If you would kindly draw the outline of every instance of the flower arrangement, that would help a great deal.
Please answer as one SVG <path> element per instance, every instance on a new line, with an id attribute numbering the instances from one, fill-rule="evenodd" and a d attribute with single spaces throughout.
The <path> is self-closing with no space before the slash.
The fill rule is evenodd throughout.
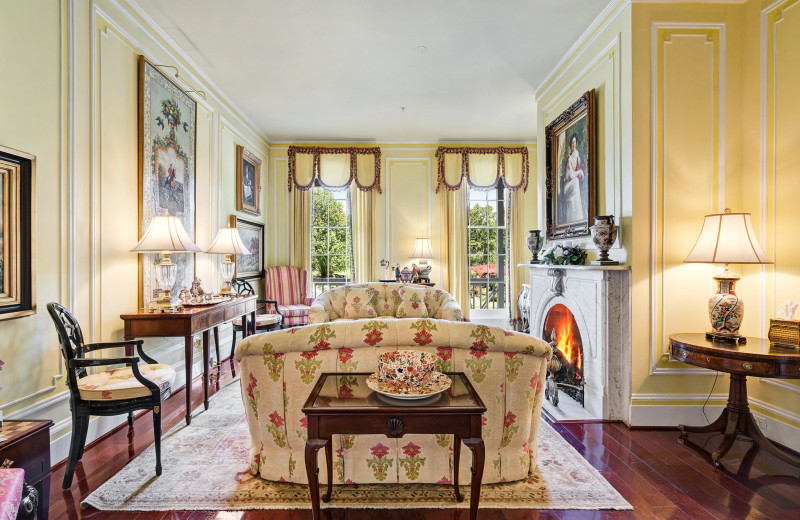
<path id="1" fill-rule="evenodd" d="M 545 250 L 539 263 L 549 265 L 583 265 L 587 257 L 587 253 L 584 249 L 577 245 L 573 245 L 569 242 L 564 244 L 554 244 Z"/>

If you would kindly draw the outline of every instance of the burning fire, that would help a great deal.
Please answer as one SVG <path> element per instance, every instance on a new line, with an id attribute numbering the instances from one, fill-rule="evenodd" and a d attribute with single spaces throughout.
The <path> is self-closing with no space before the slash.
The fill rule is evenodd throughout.
<path id="1" fill-rule="evenodd" d="M 582 370 L 582 358 L 580 355 L 580 349 L 577 348 L 573 349 L 573 339 L 572 320 L 568 318 L 562 318 L 555 324 L 555 328 L 557 340 L 557 347 L 568 361 L 576 366 L 578 370 Z"/>

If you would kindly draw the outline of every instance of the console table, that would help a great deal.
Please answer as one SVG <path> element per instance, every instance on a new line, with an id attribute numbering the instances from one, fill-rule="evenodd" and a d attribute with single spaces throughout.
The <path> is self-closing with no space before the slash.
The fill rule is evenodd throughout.
<path id="1" fill-rule="evenodd" d="M 50 450 L 50 428 L 53 424 L 52 420 L 30 421 L 5 420 L 0 428 L 0 460 L 0 464 L 7 460 L 11 460 L 10 467 L 25 469 L 25 481 L 38 491 L 39 499 L 36 515 L 38 520 L 47 520 L 49 509 L 51 471 Z"/>
<path id="2" fill-rule="evenodd" d="M 758 427 L 749 409 L 746 384 L 747 376 L 769 378 L 800 379 L 800 351 L 792 349 L 771 346 L 767 339 L 748 337 L 745 345 L 707 340 L 704 334 L 686 333 L 670 335 L 670 345 L 672 357 L 681 362 L 730 374 L 730 385 L 728 403 L 720 416 L 710 425 L 698 427 L 677 425 L 681 433 L 680 442 L 686 439 L 688 433 L 698 433 L 721 432 L 725 433 L 720 445 L 712 455 L 712 462 L 716 467 L 720 467 L 720 460 L 730 449 L 738 434 L 750 437 L 762 448 L 788 463 L 800 466 L 800 459 L 779 448 L 768 439 L 764 435 Z"/>
<path id="3" fill-rule="evenodd" d="M 257 297 L 253 295 L 232 297 L 229 301 L 214 305 L 187 307 L 183 311 L 164 313 L 154 313 L 143 310 L 132 314 L 124 314 L 120 316 L 124 323 L 124 336 L 126 340 L 148 337 L 184 337 L 185 345 L 186 403 L 185 421 L 187 425 L 191 423 L 191 394 L 193 349 L 192 338 L 194 334 L 202 333 L 203 355 L 203 373 L 204 407 L 208 410 L 209 331 L 214 329 L 217 346 L 217 354 L 219 358 L 218 325 L 242 316 L 243 338 L 255 333 L 255 320 Z M 132 347 L 126 347 L 126 355 L 132 355 Z M 248 323 L 247 313 L 251 315 Z"/>
<path id="4" fill-rule="evenodd" d="M 464 500 L 459 488 L 458 478 L 460 459 L 460 443 L 464 443 L 472 451 L 472 473 L 470 497 L 470 520 L 476 520 L 485 458 L 485 449 L 481 430 L 482 414 L 486 411 L 486 407 L 466 376 L 460 372 L 447 374 L 452 380 L 451 388 L 445 391 L 435 400 L 425 399 L 415 406 L 408 401 L 395 404 L 392 399 L 372 392 L 366 397 L 349 397 L 340 395 L 337 377 L 357 378 L 357 387 L 366 388 L 367 373 L 322 373 L 302 409 L 307 418 L 308 438 L 305 448 L 305 463 L 311 496 L 313 519 L 320 520 L 320 503 L 317 458 L 318 451 L 324 447 L 327 467 L 327 490 L 322 499 L 325 503 L 330 501 L 332 492 L 332 434 L 383 434 L 390 438 L 399 438 L 406 434 L 454 434 L 453 471 L 453 482 L 456 500 L 460 502 Z"/>

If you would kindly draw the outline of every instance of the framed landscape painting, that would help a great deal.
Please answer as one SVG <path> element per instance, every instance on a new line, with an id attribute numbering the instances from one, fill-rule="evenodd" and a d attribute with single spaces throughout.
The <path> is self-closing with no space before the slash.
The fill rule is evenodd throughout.
<path id="1" fill-rule="evenodd" d="M 0 320 L 12 319 L 36 313 L 35 292 L 35 195 L 35 175 L 36 157 L 20 151 L 0 146 Z"/>
<path id="2" fill-rule="evenodd" d="M 557 239 L 589 235 L 590 222 L 595 214 L 596 155 L 595 146 L 595 90 L 587 92 L 576 102 L 549 124 L 545 129 L 546 151 L 546 187 L 547 239 Z"/>
<path id="3" fill-rule="evenodd" d="M 154 216 L 163 215 L 177 216 L 192 240 L 195 241 L 195 177 L 196 101 L 143 55 L 139 57 L 139 184 L 140 195 L 139 224 L 140 236 L 147 228 Z M 155 277 L 155 264 L 161 260 L 161 254 L 141 254 L 140 259 L 140 306 L 146 306 L 160 296 Z M 174 291 L 190 287 L 194 277 L 195 258 L 193 254 L 181 253 L 173 255 L 172 259 L 178 265 Z"/>
<path id="4" fill-rule="evenodd" d="M 237 145 L 237 167 L 236 172 L 237 210 L 247 212 L 256 215 L 260 215 L 260 178 L 261 160 L 242 146 Z"/>
<path id="5" fill-rule="evenodd" d="M 244 244 L 252 253 L 248 255 L 235 255 L 235 262 L 236 266 L 235 277 L 242 278 L 260 278 L 263 276 L 264 264 L 263 260 L 264 228 L 263 224 L 240 219 L 233 215 L 231 218 L 230 226 L 236 228 Z"/>

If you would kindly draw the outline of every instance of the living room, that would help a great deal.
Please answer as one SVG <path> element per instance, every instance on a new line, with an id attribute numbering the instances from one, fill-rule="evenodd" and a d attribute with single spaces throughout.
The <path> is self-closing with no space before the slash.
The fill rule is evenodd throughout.
<path id="1" fill-rule="evenodd" d="M 763 437 L 795 453 L 800 451 L 797 348 L 768 346 L 778 326 L 792 327 L 799 283 L 791 210 L 799 189 L 791 158 L 798 142 L 797 54 L 800 49 L 800 9 L 797 0 L 492 2 L 292 4 L 250 1 L 240 3 L 140 0 L 1 0 L 8 23 L 0 38 L 6 80 L 0 86 L 2 160 L 23 165 L 21 189 L 3 168 L 3 268 L 0 307 L 0 416 L 5 428 L 16 421 L 53 421 L 45 432 L 53 483 L 48 494 L 53 518 L 139 514 L 143 509 L 78 507 L 154 444 L 153 413 L 137 411 L 131 430 L 124 414 L 90 417 L 83 433 L 87 445 L 69 486 L 62 491 L 74 430 L 68 372 L 47 304 L 56 301 L 78 319 L 86 344 L 142 339 L 144 353 L 175 371 L 170 396 L 163 401 L 163 474 L 157 477 L 150 460 L 140 466 L 146 480 L 168 476 L 178 452 L 167 449 L 172 427 L 189 436 L 204 414 L 224 409 L 226 387 L 241 401 L 249 368 L 240 355 L 267 338 L 289 333 L 262 323 L 250 339 L 246 322 L 227 320 L 186 335 L 130 335 L 126 327 L 165 295 L 157 280 L 159 255 L 134 251 L 154 216 L 180 213 L 195 253 L 174 253 L 178 268 L 171 301 L 189 303 L 195 276 L 206 292 L 219 293 L 231 276 L 225 254 L 211 248 L 221 230 L 234 226 L 250 254 L 233 258 L 237 276 L 248 281 L 259 299 L 271 299 L 269 269 L 290 266 L 310 273 L 302 291 L 310 301 L 337 287 L 423 275 L 428 293 L 452 296 L 464 322 L 554 342 L 545 307 L 560 302 L 570 308 L 583 338 L 578 416 L 570 415 L 576 393 L 559 384 L 560 406 L 543 396 L 539 443 L 548 427 L 572 449 L 622 501 L 609 504 L 532 502 L 491 506 L 492 458 L 487 454 L 479 518 L 638 517 L 794 518 L 800 508 L 798 469 L 765 448 Z M 739 333 L 751 340 L 714 366 L 705 342 L 674 335 L 711 331 L 708 306 L 725 262 L 736 276 L 734 294 L 747 304 Z M 711 214 L 723 222 L 726 208 L 749 219 L 742 225 L 757 257 L 695 262 Z M 357 519 L 360 509 L 396 517 L 467 517 L 470 499 L 414 509 L 407 503 L 370 510 L 369 499 L 347 509 L 334 509 L 341 486 L 335 484 L 333 501 L 321 504 L 323 514 Z M 707 425 L 725 412 L 731 387 L 748 407 L 729 452 L 716 458 L 725 431 L 681 434 L 677 425 Z M 313 517 L 307 486 L 299 485 L 297 507 L 253 507 L 231 514 Z M 189 499 L 151 514 L 187 518 L 197 511 L 220 518 L 237 507 L 192 507 Z M 570 171 L 582 190 L 573 227 L 563 198 Z M 537 263 L 567 247 L 579 248 L 573 267 Z M 613 216 L 613 237 L 600 247 L 593 239 L 602 216 Z M 164 172 L 154 167 L 142 144 L 161 139 Z M 497 400 L 466 372 L 488 409 Z M 158 87 L 172 93 L 176 108 L 157 104 Z M 92 359 L 121 357 L 123 348 L 87 354 Z M 747 386 L 733 364 L 751 365 Z M 292 406 L 301 407 L 319 371 L 303 396 L 291 394 Z M 164 200 L 148 197 L 148 182 L 163 192 Z M 614 264 L 596 265 L 604 251 Z M 306 476 L 301 450 L 296 470 Z M 246 409 L 237 408 L 244 432 Z M 461 456 L 467 469 L 473 452 Z"/>

